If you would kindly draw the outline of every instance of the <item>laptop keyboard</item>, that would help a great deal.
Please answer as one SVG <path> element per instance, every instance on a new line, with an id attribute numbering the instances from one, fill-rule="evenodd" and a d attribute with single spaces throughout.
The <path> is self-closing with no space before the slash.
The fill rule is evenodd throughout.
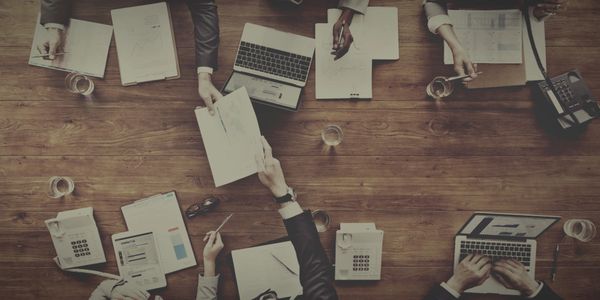
<path id="1" fill-rule="evenodd" d="M 311 61 L 311 57 L 303 56 L 242 41 L 238 53 L 236 60 L 235 65 L 287 78 L 304 82 L 307 77 Z"/>
<path id="2" fill-rule="evenodd" d="M 460 256 L 459 261 L 462 261 L 468 254 L 477 253 L 490 257 L 494 261 L 504 258 L 512 258 L 520 262 L 529 270 L 531 259 L 531 245 L 524 243 L 496 242 L 498 241 L 481 241 L 469 240 L 467 241 L 461 241 Z"/>

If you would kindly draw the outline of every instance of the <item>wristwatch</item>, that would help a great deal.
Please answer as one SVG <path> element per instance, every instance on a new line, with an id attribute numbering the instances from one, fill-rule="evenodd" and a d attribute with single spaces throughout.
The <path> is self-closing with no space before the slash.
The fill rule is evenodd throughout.
<path id="1" fill-rule="evenodd" d="M 280 197 L 274 197 L 275 202 L 279 204 L 281 204 L 287 202 L 296 201 L 296 194 L 292 188 L 288 186 L 287 188 L 287 192 L 284 196 Z"/>

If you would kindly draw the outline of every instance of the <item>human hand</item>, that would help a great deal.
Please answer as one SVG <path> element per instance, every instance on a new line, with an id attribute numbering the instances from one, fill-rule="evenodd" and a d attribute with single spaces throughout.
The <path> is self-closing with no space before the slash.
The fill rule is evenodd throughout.
<path id="1" fill-rule="evenodd" d="M 202 72 L 198 74 L 198 91 L 199 95 L 204 102 L 209 111 L 210 115 L 214 115 L 214 103 L 223 97 L 219 90 L 215 88 L 212 82 L 210 74 Z"/>
<path id="2" fill-rule="evenodd" d="M 545 17 L 554 15 L 562 11 L 566 10 L 569 0 L 541 0 L 535 5 L 533 13 L 537 19 L 542 19 Z"/>
<path id="3" fill-rule="evenodd" d="M 451 288 L 460 293 L 467 289 L 480 285 L 489 278 L 491 266 L 490 262 L 490 258 L 479 254 L 470 254 L 460 262 L 456 268 L 452 277 L 446 282 Z"/>
<path id="4" fill-rule="evenodd" d="M 47 28 L 46 33 L 44 37 L 37 46 L 38 51 L 43 55 L 50 55 L 46 58 L 52 60 L 56 58 L 55 54 L 63 50 L 63 43 L 64 39 L 63 34 L 63 30 L 56 28 Z"/>
<path id="5" fill-rule="evenodd" d="M 530 275 L 521 263 L 513 259 L 503 259 L 494 263 L 492 270 L 494 277 L 507 288 L 519 290 L 525 296 L 529 296 L 535 292 L 539 288 L 539 283 L 533 278 Z"/>
<path id="6" fill-rule="evenodd" d="M 272 156 L 272 149 L 264 137 L 261 137 L 261 141 L 263 148 L 263 155 L 257 155 L 256 159 L 257 165 L 264 164 L 264 168 L 259 168 L 258 176 L 261 183 L 271 191 L 275 197 L 281 197 L 287 194 L 288 185 L 287 185 L 280 162 Z"/>
<path id="7" fill-rule="evenodd" d="M 459 76 L 470 75 L 470 77 L 463 79 L 463 83 L 471 81 L 477 77 L 477 64 L 473 64 L 470 59 L 467 53 L 464 49 L 461 48 L 457 49 L 452 49 L 454 62 L 454 70 Z"/>
<path id="8" fill-rule="evenodd" d="M 335 55 L 334 60 L 336 60 L 344 56 L 348 52 L 353 41 L 353 37 L 350 30 L 350 26 L 354 13 L 352 10 L 345 8 L 344 7 L 342 13 L 333 27 L 333 46 L 331 54 Z"/>
<path id="9" fill-rule="evenodd" d="M 224 245 L 221 238 L 220 233 L 213 231 L 209 231 L 206 235 L 203 240 L 203 241 L 207 242 L 204 248 L 203 254 L 204 262 L 204 276 L 212 277 L 216 275 L 216 259 L 221 250 L 223 249 Z"/>
<path id="10" fill-rule="evenodd" d="M 145 300 L 149 299 L 150 295 L 148 292 L 139 287 L 133 283 L 129 282 L 125 282 L 125 283 L 121 285 L 117 284 L 112 290 L 110 294 L 110 300 Z"/>

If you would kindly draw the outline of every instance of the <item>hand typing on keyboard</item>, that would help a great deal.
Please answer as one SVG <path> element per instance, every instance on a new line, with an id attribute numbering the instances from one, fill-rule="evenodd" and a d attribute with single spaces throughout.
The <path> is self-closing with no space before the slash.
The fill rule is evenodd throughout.
<path id="1" fill-rule="evenodd" d="M 210 73 L 198 73 L 198 91 L 199 95 L 204 102 L 208 109 L 210 114 L 214 116 L 214 103 L 218 100 L 223 97 L 219 90 L 215 88 L 212 82 Z"/>
<path id="2" fill-rule="evenodd" d="M 466 256 L 458 265 L 452 277 L 447 281 L 447 285 L 456 291 L 460 293 L 467 289 L 481 284 L 489 278 L 492 265 L 491 264 L 491 258 L 478 254 L 473 254 L 473 253 Z"/>
<path id="3" fill-rule="evenodd" d="M 494 262 L 492 272 L 494 277 L 507 288 L 520 290 L 523 296 L 530 296 L 538 289 L 539 283 L 529 275 L 524 265 L 513 259 L 503 259 L 498 261 Z"/>

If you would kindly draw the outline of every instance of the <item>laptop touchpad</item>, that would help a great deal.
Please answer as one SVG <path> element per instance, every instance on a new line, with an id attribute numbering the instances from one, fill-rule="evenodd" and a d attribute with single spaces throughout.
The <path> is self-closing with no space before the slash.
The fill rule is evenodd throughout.
<path id="1" fill-rule="evenodd" d="M 249 97 L 252 99 L 258 100 L 286 107 L 292 109 L 296 109 L 300 96 L 301 88 L 283 83 L 273 81 L 266 79 L 256 77 L 237 72 L 234 72 L 224 88 L 224 93 L 230 93 L 243 86 L 246 87 Z"/>

